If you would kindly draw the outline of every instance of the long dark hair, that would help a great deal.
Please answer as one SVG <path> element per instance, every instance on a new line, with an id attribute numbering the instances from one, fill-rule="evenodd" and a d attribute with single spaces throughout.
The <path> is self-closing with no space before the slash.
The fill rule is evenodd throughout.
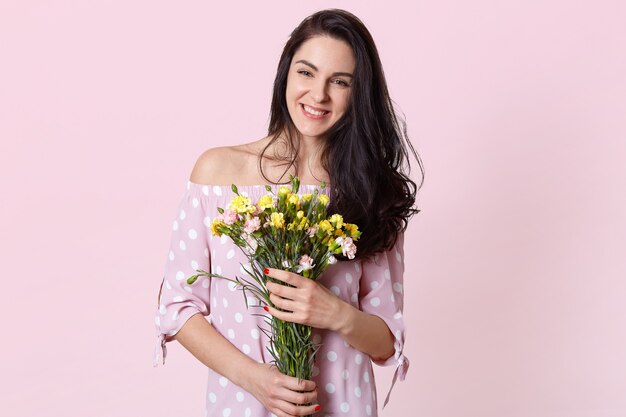
<path id="1" fill-rule="evenodd" d="M 329 212 L 342 214 L 346 222 L 357 224 L 363 233 L 358 243 L 358 258 L 367 258 L 378 252 L 389 249 L 394 245 L 400 232 L 405 231 L 410 217 L 420 211 L 414 207 L 418 188 L 408 175 L 410 171 L 409 151 L 414 155 L 422 173 L 421 186 L 425 177 L 421 160 L 408 139 L 405 122 L 397 116 L 390 98 L 380 59 L 373 39 L 367 28 L 356 16 L 342 9 L 327 9 L 316 12 L 304 19 L 291 33 L 280 58 L 274 83 L 268 134 L 271 138 L 259 157 L 259 167 L 264 178 L 269 181 L 263 172 L 261 161 L 268 148 L 283 134 L 287 137 L 287 154 L 283 157 L 286 167 L 284 174 L 292 167 L 298 169 L 296 161 L 299 145 L 299 132 L 291 120 L 286 101 L 287 78 L 293 56 L 302 44 L 310 38 L 322 35 L 346 42 L 353 50 L 356 65 L 353 76 L 349 106 L 344 115 L 327 132 L 327 140 L 321 153 L 321 162 L 330 179 L 330 201 Z M 403 123 L 401 128 L 398 119 Z"/>

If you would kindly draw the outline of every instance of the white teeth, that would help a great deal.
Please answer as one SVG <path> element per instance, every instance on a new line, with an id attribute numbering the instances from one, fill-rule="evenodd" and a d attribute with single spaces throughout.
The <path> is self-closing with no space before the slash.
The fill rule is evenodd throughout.
<path id="1" fill-rule="evenodd" d="M 317 116 L 320 116 L 325 114 L 329 112 L 325 111 L 317 111 L 306 105 L 304 105 L 304 108 L 307 112 Z"/>

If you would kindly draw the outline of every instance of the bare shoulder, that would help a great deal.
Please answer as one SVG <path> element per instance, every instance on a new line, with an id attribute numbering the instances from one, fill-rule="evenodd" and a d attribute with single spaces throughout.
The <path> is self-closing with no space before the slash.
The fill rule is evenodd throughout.
<path id="1" fill-rule="evenodd" d="M 259 148 L 263 139 L 241 145 L 218 147 L 208 149 L 199 156 L 190 175 L 190 181 L 201 184 L 222 185 L 229 185 L 233 183 L 244 184 L 254 184 L 258 183 L 257 166 L 258 162 Z"/>

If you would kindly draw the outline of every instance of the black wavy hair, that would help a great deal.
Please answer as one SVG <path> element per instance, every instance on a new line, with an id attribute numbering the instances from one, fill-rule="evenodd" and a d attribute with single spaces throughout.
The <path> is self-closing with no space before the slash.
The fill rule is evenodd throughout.
<path id="1" fill-rule="evenodd" d="M 357 258 L 368 258 L 379 252 L 393 248 L 399 233 L 406 230 L 409 218 L 420 211 L 415 206 L 416 192 L 423 184 L 424 170 L 419 156 L 408 139 L 405 121 L 397 116 L 390 98 L 381 62 L 373 38 L 361 20 L 349 12 L 341 9 L 325 9 L 306 17 L 291 33 L 280 58 L 274 83 L 268 132 L 271 139 L 261 153 L 259 160 L 259 168 L 264 178 L 270 182 L 263 172 L 261 161 L 267 149 L 283 135 L 288 139 L 286 155 L 283 159 L 286 166 L 283 176 L 293 166 L 298 173 L 296 160 L 299 146 L 299 132 L 291 120 L 286 101 L 287 78 L 293 56 L 304 42 L 315 36 L 326 36 L 346 42 L 352 48 L 356 64 L 351 86 L 351 97 L 345 114 L 326 132 L 327 139 L 321 154 L 321 162 L 330 179 L 330 200 L 329 213 L 340 213 L 346 222 L 356 223 L 363 234 L 358 242 Z M 422 174 L 419 188 L 407 175 L 410 171 L 409 150 L 416 159 Z"/>

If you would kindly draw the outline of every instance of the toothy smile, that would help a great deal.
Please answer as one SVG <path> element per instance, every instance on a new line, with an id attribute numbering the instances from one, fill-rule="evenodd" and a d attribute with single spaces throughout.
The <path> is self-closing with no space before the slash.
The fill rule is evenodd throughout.
<path id="1" fill-rule="evenodd" d="M 330 112 L 328 111 L 319 111 L 312 108 L 307 105 L 303 104 L 303 107 L 306 112 L 314 116 L 322 116 Z"/>

